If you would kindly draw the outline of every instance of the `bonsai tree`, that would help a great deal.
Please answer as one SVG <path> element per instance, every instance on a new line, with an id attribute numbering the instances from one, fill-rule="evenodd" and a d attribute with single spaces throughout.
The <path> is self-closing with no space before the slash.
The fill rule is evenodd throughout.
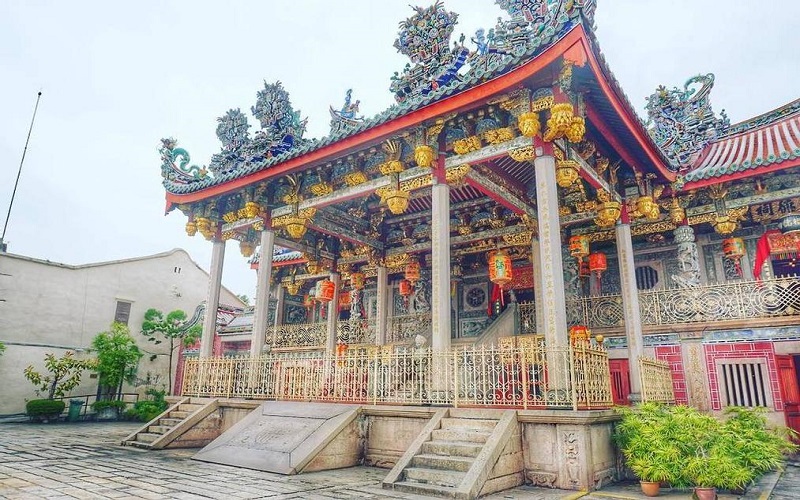
<path id="1" fill-rule="evenodd" d="M 95 360 L 75 360 L 73 351 L 66 351 L 59 359 L 52 353 L 45 354 L 45 367 L 47 374 L 37 372 L 31 364 L 23 372 L 25 377 L 37 387 L 36 394 L 46 393 L 48 398 L 28 401 L 26 405 L 26 413 L 33 418 L 46 420 L 59 415 L 63 412 L 65 405 L 63 401 L 54 401 L 55 396 L 61 398 L 67 393 L 79 385 L 83 370 L 94 368 Z"/>
<path id="2" fill-rule="evenodd" d="M 99 382 L 98 395 L 103 394 L 115 397 L 107 399 L 120 399 L 123 382 L 134 383 L 139 361 L 143 355 L 132 336 L 128 327 L 121 323 L 116 322 L 111 324 L 110 330 L 97 334 L 94 338 L 91 345 L 92 349 L 97 355 L 97 360 L 94 369 L 99 375 Z"/>
<path id="3" fill-rule="evenodd" d="M 165 340 L 169 343 L 168 354 L 152 354 L 151 360 L 164 355 L 168 356 L 169 372 L 169 394 L 172 394 L 173 386 L 173 378 L 172 374 L 173 358 L 176 350 L 180 345 L 189 346 L 195 343 L 199 339 L 202 329 L 200 325 L 189 326 L 186 324 L 187 316 L 183 310 L 173 310 L 165 316 L 161 311 L 151 308 L 146 311 L 142 328 L 142 333 L 152 342 L 156 345 L 160 344 Z"/>

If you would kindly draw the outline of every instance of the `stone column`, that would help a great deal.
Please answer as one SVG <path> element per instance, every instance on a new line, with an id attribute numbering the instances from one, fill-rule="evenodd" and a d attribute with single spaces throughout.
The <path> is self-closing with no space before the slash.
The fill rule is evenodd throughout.
<path id="1" fill-rule="evenodd" d="M 432 301 L 432 335 L 431 344 L 434 351 L 449 352 L 451 343 L 451 315 L 450 292 L 450 209 L 449 187 L 445 182 L 432 185 L 432 218 L 431 222 L 432 234 Z"/>
<path id="2" fill-rule="evenodd" d="M 265 342 L 266 331 L 268 327 L 268 319 L 270 288 L 269 282 L 271 277 L 275 235 L 274 231 L 270 228 L 265 228 L 261 234 L 261 253 L 257 275 L 257 287 L 254 314 L 253 332 L 251 340 L 250 356 L 255 357 L 260 356 Z"/>
<path id="3" fill-rule="evenodd" d="M 540 248 L 539 239 L 533 236 L 531 243 L 531 259 L 533 270 L 534 303 L 535 311 L 535 330 L 537 334 L 542 334 L 545 328 L 544 323 L 543 289 L 541 271 Z"/>
<path id="4" fill-rule="evenodd" d="M 555 160 L 552 155 L 537 156 L 534 162 L 536 184 L 537 216 L 539 231 L 539 273 L 542 291 L 542 332 L 548 346 L 566 346 L 568 342 L 566 314 L 565 289 L 561 251 L 560 223 L 555 175 Z"/>
<path id="5" fill-rule="evenodd" d="M 694 229 L 687 224 L 679 226 L 673 231 L 674 239 L 677 245 L 677 257 L 679 268 L 679 273 L 672 276 L 673 281 L 679 286 L 685 288 L 699 286 L 701 281 L 700 272 L 700 265 L 698 247 L 695 241 Z"/>
<path id="6" fill-rule="evenodd" d="M 201 340 L 201 344 L 199 354 L 199 358 L 206 358 L 211 357 L 213 352 L 214 336 L 216 332 L 216 322 L 223 268 L 225 248 L 225 241 L 214 238 L 213 242 L 209 284 Z"/>
<path id="7" fill-rule="evenodd" d="M 276 308 L 274 320 L 274 326 L 276 327 L 283 324 L 283 319 L 286 289 L 279 283 L 276 286 Z"/>
<path id="8" fill-rule="evenodd" d="M 338 298 L 340 290 L 340 274 L 336 272 L 331 272 L 329 279 L 334 283 L 334 298 L 328 303 L 327 334 L 327 341 L 326 345 L 327 353 L 330 355 L 334 354 L 336 350 L 337 338 L 337 325 L 339 305 L 338 302 Z"/>
<path id="9" fill-rule="evenodd" d="M 616 240 L 620 277 L 620 281 L 626 337 L 628 346 L 631 393 L 630 398 L 632 402 L 640 401 L 642 382 L 638 361 L 643 354 L 643 343 L 638 291 L 635 274 L 635 268 L 632 245 L 630 224 L 621 223 L 616 226 Z"/>
<path id="10" fill-rule="evenodd" d="M 388 278 L 388 272 L 386 266 L 378 266 L 377 271 L 376 316 L 375 321 L 375 344 L 382 345 L 386 343 L 387 329 L 388 291 L 389 293 Z"/>

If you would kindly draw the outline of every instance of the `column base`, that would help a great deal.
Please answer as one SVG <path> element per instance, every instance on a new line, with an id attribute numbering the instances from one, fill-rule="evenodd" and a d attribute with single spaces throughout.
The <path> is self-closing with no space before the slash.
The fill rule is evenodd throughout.
<path id="1" fill-rule="evenodd" d="M 641 393 L 630 393 L 628 397 L 629 402 L 633 404 L 637 404 L 642 402 L 643 401 Z"/>

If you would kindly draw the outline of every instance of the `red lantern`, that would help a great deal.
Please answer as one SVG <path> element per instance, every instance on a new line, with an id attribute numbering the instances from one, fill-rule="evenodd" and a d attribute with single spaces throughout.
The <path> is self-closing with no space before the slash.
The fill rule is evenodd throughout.
<path id="1" fill-rule="evenodd" d="M 586 342 L 590 338 L 591 332 L 589 328 L 585 326 L 581 325 L 576 325 L 569 328 L 569 335 L 571 343 L 575 344 L 579 342 Z"/>
<path id="2" fill-rule="evenodd" d="M 338 343 L 336 346 L 336 355 L 337 357 L 341 357 L 345 355 L 347 351 L 348 348 L 347 344 L 343 343 Z"/>
<path id="3" fill-rule="evenodd" d="M 336 288 L 333 282 L 327 279 L 326 279 L 321 282 L 319 290 L 319 295 L 316 299 L 322 302 L 329 302 L 334 299 Z"/>
<path id="4" fill-rule="evenodd" d="M 512 281 L 513 277 L 512 263 L 511 259 L 505 250 L 500 250 L 489 253 L 489 280 L 501 287 Z"/>
<path id="5" fill-rule="evenodd" d="M 605 254 L 601 252 L 597 252 L 589 254 L 588 264 L 590 272 L 600 274 L 607 270 L 607 259 Z"/>
<path id="6" fill-rule="evenodd" d="M 365 276 L 362 272 L 353 272 L 350 276 L 351 287 L 356 290 L 360 290 L 364 288 Z"/>
<path id="7" fill-rule="evenodd" d="M 420 279 L 421 267 L 419 263 L 416 259 L 412 259 L 405 267 L 404 278 L 413 284 Z"/>
<path id="8" fill-rule="evenodd" d="M 404 279 L 399 282 L 399 291 L 402 296 L 406 297 L 410 296 L 413 291 L 413 284 L 406 279 Z"/>
<path id="9" fill-rule="evenodd" d="M 345 310 L 349 308 L 351 304 L 351 296 L 349 291 L 347 292 L 343 292 L 339 293 L 339 308 L 341 309 L 345 309 Z"/>
<path id="10" fill-rule="evenodd" d="M 580 235 L 576 235 L 571 237 L 569 241 L 569 249 L 571 256 L 576 257 L 579 261 L 590 253 L 589 244 L 589 240 L 587 236 Z"/>
<path id="11" fill-rule="evenodd" d="M 722 247 L 724 256 L 728 258 L 733 260 L 737 260 L 745 255 L 745 250 L 744 243 L 742 238 L 725 238 L 722 243 Z"/>
<path id="12" fill-rule="evenodd" d="M 725 238 L 722 243 L 722 247 L 724 256 L 731 260 L 734 264 L 735 269 L 738 276 L 742 277 L 742 272 L 739 260 L 746 254 L 743 240 L 740 238 Z"/>

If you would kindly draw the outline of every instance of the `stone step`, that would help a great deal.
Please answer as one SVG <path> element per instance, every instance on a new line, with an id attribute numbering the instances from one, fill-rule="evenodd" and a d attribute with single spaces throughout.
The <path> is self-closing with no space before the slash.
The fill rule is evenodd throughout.
<path id="1" fill-rule="evenodd" d="M 163 418 L 159 420 L 159 425 L 166 427 L 174 427 L 179 424 L 183 421 L 182 419 L 172 418 Z"/>
<path id="2" fill-rule="evenodd" d="M 423 442 L 421 452 L 425 454 L 466 457 L 476 457 L 483 448 L 483 444 L 472 442 L 446 441 L 434 441 Z"/>
<path id="3" fill-rule="evenodd" d="M 501 418 L 505 410 L 470 408 L 453 408 L 449 410 L 449 417 L 453 418 L 476 419 L 496 420 L 497 421 Z"/>
<path id="4" fill-rule="evenodd" d="M 452 471 L 465 472 L 469 470 L 475 460 L 469 457 L 449 456 L 430 454 L 418 454 L 413 457 L 411 463 L 412 467 Z"/>
<path id="5" fill-rule="evenodd" d="M 498 421 L 496 420 L 476 419 L 460 418 L 441 418 L 441 429 L 472 429 L 492 432 L 491 431 L 496 427 Z"/>
<path id="6" fill-rule="evenodd" d="M 138 441 L 125 441 L 125 445 L 143 449 L 151 449 L 152 445 L 149 443 L 142 442 Z"/>
<path id="7" fill-rule="evenodd" d="M 161 425 L 151 425 L 153 426 L 148 426 L 147 432 L 149 433 L 158 434 L 162 435 L 168 432 L 171 428 L 172 427 Z"/>
<path id="8" fill-rule="evenodd" d="M 455 441 L 462 442 L 485 443 L 491 434 L 490 432 L 481 431 L 469 429 L 440 429 L 432 431 L 432 438 L 436 441 Z"/>
<path id="9" fill-rule="evenodd" d="M 410 467 L 403 470 L 404 480 L 453 488 L 457 487 L 463 480 L 465 476 L 465 472 L 460 472 L 414 467 Z"/>
<path id="10" fill-rule="evenodd" d="M 170 418 L 182 420 L 186 418 L 190 413 L 190 412 L 178 410 L 174 410 L 169 413 L 168 418 Z"/>
<path id="11" fill-rule="evenodd" d="M 192 413 L 197 410 L 203 407 L 204 405 L 199 404 L 183 403 L 178 406 L 178 410 L 181 411 L 185 411 L 189 413 Z"/>
<path id="12" fill-rule="evenodd" d="M 389 484 L 384 484 L 384 488 L 391 488 L 405 493 L 409 493 L 422 496 L 433 496 L 449 498 L 456 498 L 456 492 L 455 488 L 441 486 L 410 481 L 400 481 Z"/>
<path id="13" fill-rule="evenodd" d="M 139 433 L 136 437 L 136 442 L 148 443 L 152 443 L 162 436 L 161 435 L 152 433 Z"/>

